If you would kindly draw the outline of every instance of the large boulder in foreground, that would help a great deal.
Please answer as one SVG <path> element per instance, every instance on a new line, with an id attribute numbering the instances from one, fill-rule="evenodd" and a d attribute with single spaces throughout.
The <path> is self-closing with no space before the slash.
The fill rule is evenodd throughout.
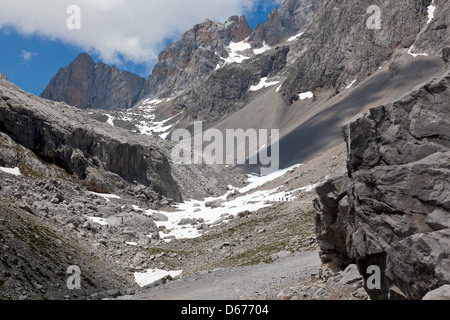
<path id="1" fill-rule="evenodd" d="M 348 214 L 336 209 L 340 204 L 333 203 L 334 209 L 330 212 L 348 220 L 346 225 L 338 224 L 339 233 L 346 237 L 334 237 L 329 234 L 333 229 L 325 230 L 318 225 L 320 238 L 335 239 L 331 244 L 342 257 L 338 261 L 355 260 L 360 272 L 367 280 L 370 275 L 366 273 L 370 266 L 377 265 L 381 271 L 381 290 L 367 290 L 372 299 L 421 299 L 429 292 L 450 283 L 450 113 L 450 73 L 434 80 L 390 104 L 373 109 L 367 114 L 344 126 L 343 130 L 348 149 L 348 174 L 351 181 L 343 199 L 348 206 Z M 329 214 L 326 203 L 335 198 L 333 193 L 322 192 L 326 185 L 318 188 L 320 221 L 333 219 Z M 329 249 L 330 243 L 320 248 L 325 252 Z"/>

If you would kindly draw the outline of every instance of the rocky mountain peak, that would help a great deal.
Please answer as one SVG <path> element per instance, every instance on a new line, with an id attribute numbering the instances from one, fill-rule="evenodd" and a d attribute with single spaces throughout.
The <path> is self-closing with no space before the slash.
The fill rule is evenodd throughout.
<path id="1" fill-rule="evenodd" d="M 257 46 L 261 46 L 264 42 L 270 46 L 273 46 L 281 43 L 285 41 L 290 37 L 295 35 L 305 30 L 306 27 L 311 20 L 321 4 L 322 0 L 305 0 L 301 1 L 293 0 L 284 0 L 278 8 L 274 8 L 267 19 L 266 23 L 260 23 L 250 37 L 248 41 Z"/>
<path id="2" fill-rule="evenodd" d="M 249 25 L 247 20 L 245 16 L 244 15 L 240 17 L 236 16 L 233 16 L 228 19 L 228 22 L 232 21 L 237 24 L 237 26 L 231 33 L 233 42 L 240 42 L 246 39 L 253 31 L 251 27 Z"/>
<path id="3" fill-rule="evenodd" d="M 77 57 L 74 62 L 77 63 L 89 65 L 94 65 L 95 67 L 95 62 L 91 56 L 87 53 L 80 53 Z"/>
<path id="4" fill-rule="evenodd" d="M 240 43 L 245 40 L 249 48 L 273 47 L 302 32 L 312 19 L 322 0 L 308 0 L 300 1 L 284 0 L 278 9 L 274 7 L 266 23 L 260 23 L 253 31 L 245 16 L 232 16 L 224 24 L 207 20 L 195 26 L 184 34 L 179 41 L 172 44 L 160 54 L 158 63 L 148 81 L 146 88 L 140 98 L 146 98 L 150 97 L 157 98 L 167 97 L 179 93 L 208 76 L 217 69 L 218 65 L 222 66 L 225 59 L 230 56 L 229 47 L 231 43 Z"/>
<path id="5" fill-rule="evenodd" d="M 201 23 L 196 25 L 192 28 L 183 34 L 179 42 L 190 42 L 194 41 L 197 46 L 202 46 L 209 44 L 213 45 L 217 42 L 227 44 L 231 41 L 242 41 L 248 37 L 251 33 L 253 31 L 249 25 L 245 16 L 231 16 L 226 22 L 222 23 L 217 22 L 207 19 Z M 175 47 L 177 43 L 169 45 L 168 49 Z"/>
<path id="6" fill-rule="evenodd" d="M 57 101 L 62 101 L 82 109 L 92 108 L 96 109 L 113 110 L 126 109 L 131 107 L 136 103 L 145 83 L 145 79 L 126 71 L 122 72 L 114 66 L 110 66 L 100 62 L 96 64 L 92 57 L 86 53 L 82 53 L 69 65 L 65 68 L 61 68 L 56 75 L 50 82 L 41 95 L 42 98 Z"/>
<path id="7" fill-rule="evenodd" d="M 250 36 L 252 30 L 245 17 L 232 16 L 224 23 L 215 22 L 208 19 L 196 25 L 185 33 L 184 33 L 179 41 L 171 44 L 159 55 L 158 62 L 149 78 L 146 88 L 141 96 L 141 99 L 149 96 L 154 97 L 166 97 L 183 90 L 195 83 L 215 70 L 218 64 L 222 61 L 221 57 L 229 57 L 226 48 L 231 42 L 241 42 Z"/>

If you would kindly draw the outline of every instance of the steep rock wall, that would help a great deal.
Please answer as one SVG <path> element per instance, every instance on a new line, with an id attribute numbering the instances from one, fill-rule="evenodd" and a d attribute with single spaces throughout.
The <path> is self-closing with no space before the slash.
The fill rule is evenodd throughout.
<path id="1" fill-rule="evenodd" d="M 436 79 L 412 92 L 401 97 L 391 104 L 372 109 L 369 113 L 344 126 L 343 130 L 348 149 L 348 167 L 349 183 L 347 188 L 340 188 L 343 177 L 333 178 L 316 190 L 320 198 L 317 202 L 317 228 L 322 259 L 326 270 L 336 271 L 351 261 L 356 261 L 361 274 L 368 280 L 367 268 L 376 264 L 382 271 L 381 290 L 367 290 L 372 299 L 422 299 L 428 292 L 450 283 L 450 74 L 448 73 L 440 79 Z M 335 223 L 344 219 L 345 223 Z"/>

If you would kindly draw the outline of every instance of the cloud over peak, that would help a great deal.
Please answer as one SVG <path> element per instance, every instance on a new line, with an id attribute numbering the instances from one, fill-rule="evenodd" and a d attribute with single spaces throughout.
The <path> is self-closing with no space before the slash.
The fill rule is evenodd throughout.
<path id="1" fill-rule="evenodd" d="M 13 27 L 19 34 L 29 35 L 36 34 L 52 40 L 60 40 L 67 44 L 79 46 L 83 50 L 97 54 L 104 62 L 120 64 L 123 60 L 141 64 L 152 64 L 156 61 L 158 53 L 162 50 L 166 41 L 178 36 L 196 24 L 207 18 L 218 21 L 225 21 L 229 16 L 250 11 L 260 0 L 192 0 L 188 1 L 180 0 L 76 0 L 36 0 L 0 0 L 0 29 L 4 27 Z M 67 11 L 72 4 L 80 8 L 80 22 L 81 29 L 68 27 L 77 18 L 74 11 Z M 24 60 L 31 59 L 32 54 L 21 53 Z"/>

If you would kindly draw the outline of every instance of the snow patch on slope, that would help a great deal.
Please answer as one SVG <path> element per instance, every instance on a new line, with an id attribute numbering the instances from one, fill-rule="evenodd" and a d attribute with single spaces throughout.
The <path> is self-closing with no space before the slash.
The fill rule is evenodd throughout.
<path id="1" fill-rule="evenodd" d="M 414 47 L 414 45 L 412 45 L 409 49 L 407 53 L 415 58 L 418 56 L 423 56 L 427 57 L 429 55 L 426 53 L 412 53 L 412 51 Z"/>
<path id="2" fill-rule="evenodd" d="M 291 42 L 294 41 L 299 38 L 305 33 L 303 32 L 300 33 L 287 39 L 287 42 Z"/>
<path id="3" fill-rule="evenodd" d="M 122 199 L 118 196 L 113 194 L 104 194 L 92 192 L 89 192 L 89 193 L 105 199 L 108 201 L 110 201 L 110 199 Z"/>
<path id="4" fill-rule="evenodd" d="M 113 116 L 109 115 L 106 116 L 108 117 L 107 124 L 108 124 L 112 126 L 114 126 L 114 122 L 115 118 Z"/>
<path id="5" fill-rule="evenodd" d="M 427 7 L 428 13 L 428 19 L 427 24 L 430 24 L 434 18 L 435 14 L 435 11 L 437 7 L 435 3 L 435 0 L 433 0 L 433 1 L 430 6 Z"/>
<path id="6" fill-rule="evenodd" d="M 259 176 L 255 175 L 249 176 L 247 180 L 249 183 L 247 186 L 242 188 L 238 190 L 240 193 L 245 193 L 252 190 L 257 188 L 269 182 L 281 177 L 287 173 L 288 172 L 301 166 L 302 166 L 302 164 L 298 164 L 285 169 L 279 170 L 271 173 L 265 176 Z"/>
<path id="7" fill-rule="evenodd" d="M 263 43 L 263 47 L 258 49 L 254 49 L 253 51 L 255 55 L 258 55 L 263 53 L 273 48 L 271 48 L 271 47 L 267 45 L 265 41 Z"/>
<path id="8" fill-rule="evenodd" d="M 168 131 L 177 123 L 173 124 L 166 125 L 166 122 L 167 123 L 176 117 L 177 115 L 174 116 L 168 119 L 161 121 L 151 121 L 153 122 L 145 121 L 141 121 L 137 126 L 142 134 L 150 135 L 151 136 L 157 133 L 160 133 L 160 137 L 164 139 L 170 133 L 166 131 Z"/>
<path id="9" fill-rule="evenodd" d="M 257 91 L 262 89 L 268 87 L 276 85 L 280 83 L 280 81 L 267 82 L 267 77 L 263 77 L 257 85 L 252 85 L 249 90 L 250 91 Z"/>
<path id="10" fill-rule="evenodd" d="M 109 225 L 106 220 L 107 219 L 97 217 L 93 217 L 87 216 L 86 217 L 93 222 L 103 226 L 107 226 Z"/>
<path id="11" fill-rule="evenodd" d="M 167 137 L 170 132 L 168 131 L 178 122 L 171 124 L 167 124 L 172 120 L 179 114 L 165 120 L 159 121 L 155 121 L 156 116 L 155 113 L 157 106 L 165 100 L 155 99 L 148 99 L 143 101 L 141 105 L 135 108 L 141 112 L 138 114 L 133 114 L 132 111 L 128 111 L 130 115 L 139 116 L 144 119 L 135 124 L 141 134 L 152 136 L 158 134 L 163 140 Z M 168 98 L 167 101 L 171 101 Z"/>
<path id="12" fill-rule="evenodd" d="M 174 271 L 166 271 L 158 269 L 149 269 L 144 273 L 134 273 L 136 283 L 141 287 L 144 287 L 162 279 L 168 276 L 175 278 L 181 275 L 183 271 L 182 270 Z"/>
<path id="13" fill-rule="evenodd" d="M 244 41 L 237 43 L 236 43 L 232 41 L 228 47 L 227 48 L 229 52 L 229 56 L 226 58 L 220 57 L 221 59 L 225 61 L 225 66 L 226 64 L 237 63 L 241 63 L 245 60 L 250 59 L 250 57 L 240 54 L 244 51 L 251 49 L 251 45 L 245 42 L 245 39 Z"/>
<path id="14" fill-rule="evenodd" d="M 354 79 L 356 80 L 353 80 L 351 84 L 347 86 L 346 85 L 346 89 L 350 89 L 356 82 L 358 80 Z"/>
<path id="15" fill-rule="evenodd" d="M 166 221 L 156 221 L 157 227 L 165 227 L 165 232 L 160 232 L 160 237 L 165 241 L 171 241 L 171 239 L 189 239 L 201 237 L 202 233 L 198 226 L 203 224 L 210 225 L 225 224 L 229 222 L 230 217 L 235 217 L 240 213 L 244 211 L 249 211 L 253 212 L 263 208 L 270 207 L 275 203 L 280 201 L 287 200 L 294 201 L 301 193 L 313 191 L 316 185 L 306 186 L 295 190 L 285 191 L 281 191 L 280 187 L 269 190 L 261 190 L 255 191 L 255 189 L 282 176 L 301 165 L 297 165 L 289 168 L 277 171 L 265 176 L 258 176 L 252 175 L 248 177 L 249 186 L 238 189 L 229 186 L 230 191 L 222 196 L 214 198 L 208 198 L 202 201 L 196 200 L 191 200 L 174 206 L 178 211 L 172 212 L 146 210 L 144 214 L 150 216 L 157 213 L 162 213 L 169 219 Z M 179 224 L 182 219 L 187 219 L 198 221 L 198 223 L 183 225 Z M 236 192 L 237 196 L 231 199 L 226 200 L 230 194 Z M 213 202 L 219 204 L 213 208 L 210 204 Z"/>
<path id="16" fill-rule="evenodd" d="M 310 92 L 306 92 L 299 94 L 299 96 L 300 100 L 304 100 L 313 98 L 314 97 L 313 93 L 309 91 Z"/>
<path id="17" fill-rule="evenodd" d="M 17 176 L 20 176 L 21 174 L 20 169 L 18 167 L 12 168 L 0 167 L 0 171 L 2 171 L 9 174 Z"/>

